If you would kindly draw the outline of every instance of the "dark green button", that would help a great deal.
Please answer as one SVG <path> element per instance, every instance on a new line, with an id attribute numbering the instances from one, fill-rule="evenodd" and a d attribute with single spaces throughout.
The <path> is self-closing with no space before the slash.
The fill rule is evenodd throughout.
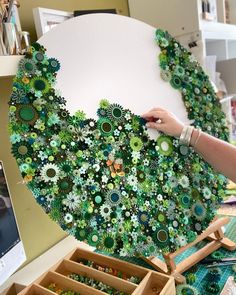
<path id="1" fill-rule="evenodd" d="M 117 108 L 114 108 L 113 111 L 113 116 L 117 118 L 120 118 L 122 116 L 122 112 L 121 109 Z"/>
<path id="2" fill-rule="evenodd" d="M 71 166 L 67 164 L 66 163 L 63 167 L 63 171 L 68 173 L 69 172 L 71 171 Z"/>
<path id="3" fill-rule="evenodd" d="M 112 248 L 114 245 L 114 239 L 111 237 L 106 237 L 104 241 L 104 244 L 106 248 Z"/>
<path id="4" fill-rule="evenodd" d="M 33 66 L 30 62 L 26 62 L 25 65 L 25 69 L 28 71 L 32 71 L 33 70 Z"/>
<path id="5" fill-rule="evenodd" d="M 30 121 L 34 119 L 35 115 L 34 111 L 31 107 L 27 106 L 22 106 L 20 109 L 19 114 L 21 119 L 25 121 Z"/>
<path id="6" fill-rule="evenodd" d="M 60 184 L 60 188 L 66 190 L 64 189 L 68 189 L 69 185 L 70 184 L 66 181 L 62 181 Z"/>
<path id="7" fill-rule="evenodd" d="M 110 123 L 106 122 L 105 121 L 102 125 L 102 130 L 107 133 L 111 131 L 112 129 L 112 127 Z"/>
<path id="8" fill-rule="evenodd" d="M 44 81 L 39 79 L 37 80 L 35 80 L 34 85 L 35 89 L 41 91 L 45 89 L 46 85 Z"/>

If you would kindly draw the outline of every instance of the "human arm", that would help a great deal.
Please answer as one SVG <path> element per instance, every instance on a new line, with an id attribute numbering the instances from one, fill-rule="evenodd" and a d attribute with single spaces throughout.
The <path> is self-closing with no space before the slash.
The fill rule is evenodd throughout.
<path id="1" fill-rule="evenodd" d="M 236 147 L 222 140 L 216 138 L 202 131 L 199 137 L 199 131 L 196 129 L 194 129 L 191 137 L 190 144 L 194 149 L 198 153 L 216 170 L 224 175 L 236 183 Z M 169 135 L 179 138 L 184 127 L 184 124 L 176 118 L 174 114 L 163 109 L 159 108 L 155 108 L 142 116 L 147 120 L 147 127 L 155 129 Z M 159 123 L 155 122 L 159 120 Z"/>

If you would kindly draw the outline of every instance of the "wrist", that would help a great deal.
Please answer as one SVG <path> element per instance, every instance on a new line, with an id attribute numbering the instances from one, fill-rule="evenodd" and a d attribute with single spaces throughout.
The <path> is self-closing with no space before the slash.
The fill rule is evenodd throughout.
<path id="1" fill-rule="evenodd" d="M 182 145 L 189 146 L 190 144 L 191 139 L 194 128 L 195 127 L 191 126 L 185 125 L 183 128 L 181 133 L 179 142 L 181 146 Z"/>
<path id="2" fill-rule="evenodd" d="M 194 128 L 194 130 L 193 130 L 190 142 L 190 145 L 194 148 L 195 148 L 200 138 L 202 131 L 201 133 L 201 129 Z"/>
<path id="3" fill-rule="evenodd" d="M 198 136 L 198 129 L 194 128 L 194 130 L 193 130 L 190 142 L 190 144 L 192 147 L 195 142 Z"/>
<path id="4" fill-rule="evenodd" d="M 184 125 L 183 125 L 179 126 L 179 127 L 176 133 L 175 137 L 180 138 L 181 135 L 183 131 L 184 127 Z"/>

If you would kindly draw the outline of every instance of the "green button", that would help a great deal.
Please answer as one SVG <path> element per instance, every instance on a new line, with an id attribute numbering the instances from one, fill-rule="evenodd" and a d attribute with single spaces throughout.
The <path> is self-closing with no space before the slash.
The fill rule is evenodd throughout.
<path id="1" fill-rule="evenodd" d="M 22 106 L 20 109 L 19 114 L 21 119 L 25 121 L 30 121 L 34 119 L 35 115 L 34 111 L 31 107 L 27 106 Z"/>
<path id="2" fill-rule="evenodd" d="M 44 81 L 39 79 L 40 80 L 35 80 L 34 85 L 35 89 L 41 91 L 45 89 L 46 85 Z"/>
<path id="3" fill-rule="evenodd" d="M 102 200 L 101 196 L 96 196 L 95 198 L 95 202 L 98 204 L 99 204 L 103 201 Z"/>
<path id="4" fill-rule="evenodd" d="M 66 181 L 62 181 L 60 185 L 60 188 L 63 189 L 67 189 L 69 187 L 69 183 Z"/>
<path id="5" fill-rule="evenodd" d="M 106 237 L 104 241 L 104 244 L 106 248 L 112 248 L 114 245 L 114 239 L 111 237 Z"/>
<path id="6" fill-rule="evenodd" d="M 30 62 L 26 62 L 25 65 L 25 69 L 28 71 L 32 71 L 33 70 L 33 66 Z"/>
<path id="7" fill-rule="evenodd" d="M 113 116 L 117 118 L 120 118 L 122 116 L 122 112 L 120 108 L 114 108 L 113 111 Z"/>
<path id="8" fill-rule="evenodd" d="M 158 220 L 161 222 L 162 222 L 166 219 L 165 218 L 163 214 L 159 214 L 158 216 Z"/>

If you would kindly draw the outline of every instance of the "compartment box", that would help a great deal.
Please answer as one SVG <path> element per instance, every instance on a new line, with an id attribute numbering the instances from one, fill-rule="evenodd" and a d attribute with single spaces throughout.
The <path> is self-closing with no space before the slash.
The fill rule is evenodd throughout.
<path id="1" fill-rule="evenodd" d="M 77 248 L 72 255 L 67 255 L 67 259 L 75 262 L 78 263 L 82 260 L 87 260 L 95 262 L 95 263 L 104 267 L 109 267 L 126 274 L 127 275 L 131 277 L 134 276 L 140 278 L 140 280 L 142 279 L 148 274 L 149 270 L 143 267 L 140 267 L 134 264 L 108 256 L 89 251 L 83 249 Z"/>
<path id="2" fill-rule="evenodd" d="M 116 289 L 117 290 L 122 291 L 128 294 L 129 295 L 133 293 L 133 292 L 137 287 L 137 285 L 119 278 L 112 276 L 111 275 L 92 268 L 79 263 L 76 263 L 72 261 L 68 260 L 64 260 L 56 269 L 56 273 L 57 272 L 65 276 L 72 273 L 80 274 L 80 275 L 92 278 Z"/>
<path id="3" fill-rule="evenodd" d="M 55 295 L 56 293 L 48 289 L 50 284 L 55 283 L 58 288 L 65 291 L 73 291 L 78 293 L 81 295 L 106 295 L 105 291 L 101 291 L 92 287 L 72 279 L 67 276 L 72 273 L 92 278 L 114 288 L 120 292 L 124 292 L 129 295 L 176 295 L 174 278 L 167 275 L 138 266 L 119 259 L 78 248 L 77 248 L 46 272 L 32 284 L 21 291 L 18 295 Z M 139 282 L 135 283 L 129 281 L 130 277 L 135 277 L 139 278 Z M 93 268 L 90 264 L 86 265 L 87 260 L 95 263 L 97 267 Z M 103 268 L 107 268 L 112 272 L 105 272 Z M 120 277 L 116 276 L 119 272 Z M 114 270 L 117 272 L 114 274 Z M 8 295 L 12 294 L 4 294 Z"/>

